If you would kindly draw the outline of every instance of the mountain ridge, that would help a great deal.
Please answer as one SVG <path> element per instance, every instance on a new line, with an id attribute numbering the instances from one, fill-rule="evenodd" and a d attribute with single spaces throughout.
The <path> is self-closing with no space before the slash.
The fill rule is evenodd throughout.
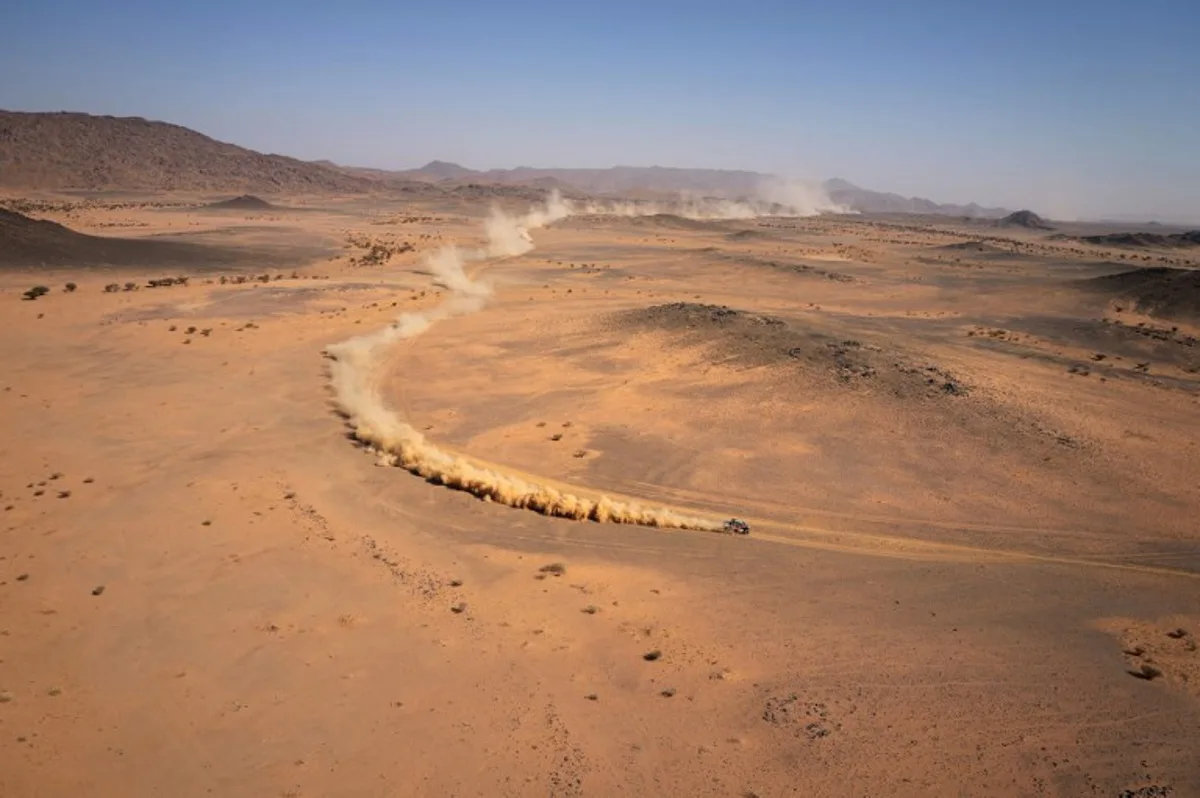
<path id="1" fill-rule="evenodd" d="M 766 183 L 781 181 L 777 176 L 746 170 L 620 165 L 603 169 L 518 167 L 513 169 L 476 170 L 448 161 L 434 160 L 418 169 L 394 170 L 340 165 L 330 161 L 307 161 L 282 155 L 266 154 L 219 140 L 177 124 L 136 117 L 121 117 L 65 111 L 29 112 L 0 110 L 0 188 L 50 190 L 198 191 L 243 194 L 365 194 L 396 191 L 418 192 L 433 188 L 454 190 L 480 186 L 519 187 L 635 199 L 670 199 L 682 194 L 738 199 L 759 197 Z M 931 200 L 865 189 L 836 177 L 820 185 L 834 203 L 857 212 L 935 214 L 997 219 L 1009 213 L 1003 208 L 937 203 Z"/>
<path id="2" fill-rule="evenodd" d="M 366 193 L 377 187 L 370 181 L 335 168 L 280 155 L 266 154 L 217 140 L 183 126 L 137 117 L 98 116 L 76 112 L 21 112 L 0 110 L 0 186 L 11 188 L 162 191 L 216 191 L 246 193 Z"/>
<path id="3" fill-rule="evenodd" d="M 434 161 L 416 169 L 391 171 L 353 167 L 338 167 L 353 173 L 369 173 L 380 177 L 432 183 L 472 182 L 506 184 L 535 184 L 540 181 L 592 194 L 600 195 L 652 197 L 690 193 L 733 199 L 742 199 L 757 195 L 764 183 L 783 180 L 779 176 L 755 171 L 654 166 L 643 167 L 620 165 L 607 168 L 548 168 L 521 166 L 510 169 L 475 170 L 453 162 Z M 859 212 L 952 215 L 976 218 L 1000 218 L 1011 212 L 1001 207 L 986 207 L 974 202 L 966 204 L 940 203 L 927 199 L 865 189 L 841 178 L 832 178 L 820 184 L 833 202 Z"/>

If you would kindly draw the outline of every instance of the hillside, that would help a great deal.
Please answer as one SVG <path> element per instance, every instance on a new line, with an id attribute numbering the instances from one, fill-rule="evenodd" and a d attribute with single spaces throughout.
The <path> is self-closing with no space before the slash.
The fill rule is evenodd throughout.
<path id="1" fill-rule="evenodd" d="M 130 239 L 87 235 L 70 229 L 53 221 L 33 219 L 0 207 L 0 268 L 119 266 L 130 267 L 180 267 L 200 268 L 218 264 L 225 265 L 249 258 L 255 253 L 241 253 L 229 248 L 215 247 L 184 241 L 149 239 Z"/>
<path id="2" fill-rule="evenodd" d="M 269 194 L 276 193 L 364 193 L 379 185 L 367 177 L 348 174 L 340 170 L 279 155 L 268 155 L 219 141 L 177 125 L 131 117 L 96 116 L 80 113 L 35 113 L 0 111 L 0 187 L 28 189 L 74 189 L 144 191 L 212 191 Z"/>
<path id="3" fill-rule="evenodd" d="M 1140 312 L 1161 318 L 1195 323 L 1200 322 L 1200 270 L 1162 267 L 1148 267 L 1090 279 L 1084 283 L 1090 288 L 1105 293 L 1116 299 L 1127 300 Z"/>
<path id="4" fill-rule="evenodd" d="M 1200 246 L 1200 229 L 1182 233 L 1172 234 L 1165 234 L 1141 232 L 1123 232 L 1083 236 L 1077 239 L 1084 242 L 1104 246 L 1114 246 L 1144 248 L 1179 248 Z"/>
<path id="5" fill-rule="evenodd" d="M 1038 230 L 1050 230 L 1055 229 L 1037 214 L 1029 210 L 1019 210 L 1008 215 L 996 222 L 997 226 L 1004 227 L 1015 227 Z"/>

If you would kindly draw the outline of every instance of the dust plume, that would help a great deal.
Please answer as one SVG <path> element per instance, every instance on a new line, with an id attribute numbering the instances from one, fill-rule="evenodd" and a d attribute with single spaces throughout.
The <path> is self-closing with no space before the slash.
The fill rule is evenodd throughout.
<path id="1" fill-rule="evenodd" d="M 515 219 L 494 208 L 485 223 L 486 243 L 481 248 L 465 249 L 450 245 L 431 254 L 425 261 L 436 282 L 451 293 L 441 305 L 427 311 L 404 313 L 385 329 L 329 346 L 325 352 L 331 358 L 330 375 L 335 402 L 347 418 L 355 437 L 378 454 L 382 463 L 402 468 L 433 483 L 467 492 L 481 499 L 561 518 L 673 528 L 720 531 L 723 525 L 710 520 L 682 515 L 669 509 L 613 500 L 604 496 L 597 499 L 582 497 L 477 464 L 464 457 L 443 450 L 385 406 L 379 386 L 381 356 L 395 343 L 426 333 L 436 322 L 479 310 L 491 292 L 489 284 L 471 279 L 465 271 L 466 264 L 524 254 L 534 247 L 529 231 L 566 217 L 573 208 L 558 195 L 553 193 L 546 203 Z"/>
<path id="2" fill-rule="evenodd" d="M 789 214 L 799 216 L 812 216 L 824 213 L 858 213 L 852 209 L 834 202 L 823 185 L 816 182 L 770 177 L 762 180 L 757 187 L 758 199 L 772 206 L 784 208 Z"/>
<path id="3" fill-rule="evenodd" d="M 684 192 L 672 201 L 634 200 L 593 200 L 585 202 L 560 201 L 570 213 L 597 215 L 613 215 L 630 217 L 669 214 L 695 220 L 752 219 L 774 216 L 812 216 L 824 213 L 852 213 L 850 209 L 834 202 L 821 184 L 773 177 L 762 180 L 756 188 L 756 196 L 737 199 L 707 196 Z"/>

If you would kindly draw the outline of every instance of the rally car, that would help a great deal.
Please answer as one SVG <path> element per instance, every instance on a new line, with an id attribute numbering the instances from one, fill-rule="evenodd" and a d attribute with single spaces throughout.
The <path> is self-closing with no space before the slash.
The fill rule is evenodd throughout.
<path id="1" fill-rule="evenodd" d="M 732 518 L 724 522 L 723 528 L 725 532 L 733 534 L 746 535 L 750 534 L 750 526 L 744 521 L 736 518 Z"/>

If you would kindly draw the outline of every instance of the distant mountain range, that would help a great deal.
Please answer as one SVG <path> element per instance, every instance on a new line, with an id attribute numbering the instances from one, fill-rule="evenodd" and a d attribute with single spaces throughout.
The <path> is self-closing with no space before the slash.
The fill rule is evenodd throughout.
<path id="1" fill-rule="evenodd" d="M 898 213 L 948 215 L 978 218 L 1001 218 L 1011 214 L 1009 209 L 998 207 L 985 207 L 973 202 L 965 205 L 937 203 L 928 199 L 902 196 L 898 194 L 873 191 L 859 187 L 842 179 L 835 178 L 822 183 L 834 203 L 847 206 L 864 213 Z"/>
<path id="2" fill-rule="evenodd" d="M 339 166 L 330 162 L 321 163 L 348 173 L 386 180 L 391 179 L 437 183 L 471 183 L 539 186 L 596 195 L 641 198 L 663 198 L 685 193 L 734 199 L 743 199 L 757 196 L 765 184 L 781 179 L 773 175 L 753 171 L 621 166 L 603 169 L 538 168 L 526 167 L 480 171 L 443 161 L 433 161 L 418 169 L 386 172 L 381 170 Z M 984 207 L 975 203 L 965 205 L 937 203 L 931 200 L 868 190 L 836 177 L 820 184 L 833 203 L 864 213 L 895 213 L 967 216 L 977 218 L 1002 218 L 1011 212 L 1007 208 Z"/>
<path id="3" fill-rule="evenodd" d="M 503 187 L 561 190 L 565 193 L 648 199 L 663 199 L 686 194 L 734 199 L 759 198 L 765 185 L 779 180 L 773 176 L 752 171 L 620 166 L 604 169 L 547 169 L 526 167 L 481 171 L 437 160 L 418 169 L 397 171 L 338 165 L 328 161 L 310 162 L 284 156 L 265 154 L 219 141 L 182 126 L 135 117 L 116 117 L 67 112 L 40 113 L 0 111 L 0 188 L 41 190 L 190 191 L 267 194 L 355 194 L 451 190 L 461 194 L 486 195 Z M 934 214 L 995 218 L 1006 216 L 1008 209 L 942 203 L 867 190 L 838 178 L 820 184 L 834 204 L 859 212 Z"/>

